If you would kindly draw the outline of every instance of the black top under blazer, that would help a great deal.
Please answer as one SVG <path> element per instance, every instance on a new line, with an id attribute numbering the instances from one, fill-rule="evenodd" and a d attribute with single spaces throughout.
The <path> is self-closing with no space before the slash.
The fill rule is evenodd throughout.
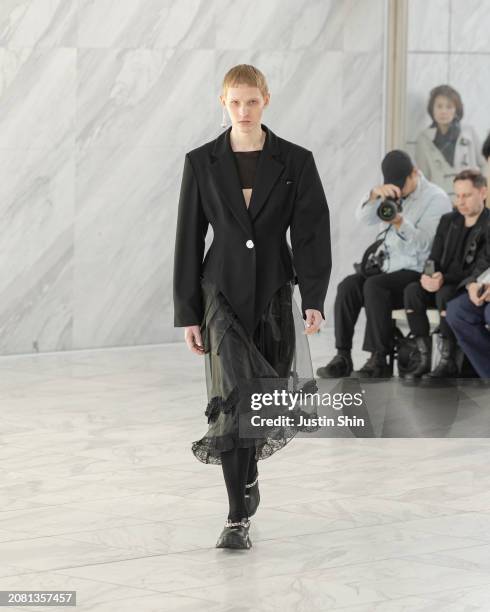
<path id="1" fill-rule="evenodd" d="M 247 331 L 252 334 L 265 308 L 276 291 L 288 281 L 297 279 L 301 293 L 303 316 L 306 309 L 316 309 L 322 313 L 331 271 L 331 254 L 329 210 L 320 177 L 311 151 L 278 137 L 262 123 L 266 138 L 258 163 L 250 204 L 247 210 L 241 187 L 236 163 L 229 139 L 231 127 L 213 140 L 187 153 L 185 159 L 178 210 L 174 266 L 174 326 L 179 327 L 202 324 L 203 314 L 201 291 L 201 276 L 216 284 Z M 214 231 L 213 241 L 203 261 L 205 238 L 209 223 Z M 285 237 L 290 227 L 292 255 Z"/>

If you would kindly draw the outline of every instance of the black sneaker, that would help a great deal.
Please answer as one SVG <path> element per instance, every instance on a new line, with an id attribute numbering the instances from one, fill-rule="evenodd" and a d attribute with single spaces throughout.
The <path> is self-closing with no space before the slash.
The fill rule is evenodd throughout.
<path id="1" fill-rule="evenodd" d="M 249 535 L 250 520 L 247 518 L 242 518 L 239 522 L 232 522 L 228 518 L 221 534 L 220 535 L 216 544 L 216 548 L 245 549 L 251 548 L 252 544 Z"/>
<path id="2" fill-rule="evenodd" d="M 339 354 L 338 354 L 325 366 L 317 369 L 317 375 L 322 378 L 334 378 L 349 377 L 353 370 L 353 363 L 350 354 L 348 356 Z"/>
<path id="3" fill-rule="evenodd" d="M 386 363 L 386 358 L 385 353 L 373 352 L 364 365 L 360 370 L 354 372 L 354 376 L 360 378 L 391 378 L 393 374 L 392 367 Z"/>

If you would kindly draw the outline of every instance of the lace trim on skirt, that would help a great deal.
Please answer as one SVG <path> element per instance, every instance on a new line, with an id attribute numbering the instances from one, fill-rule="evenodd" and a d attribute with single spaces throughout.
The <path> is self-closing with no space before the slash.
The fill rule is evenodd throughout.
<path id="1" fill-rule="evenodd" d="M 192 451 L 197 459 L 204 463 L 221 464 L 221 452 L 236 447 L 255 447 L 255 460 L 265 459 L 286 445 L 300 429 L 293 426 L 277 426 L 267 429 L 266 436 L 259 438 L 243 438 L 238 435 L 239 402 L 238 381 L 262 378 L 273 378 L 290 379 L 295 389 L 299 380 L 307 380 L 307 392 L 314 392 L 317 388 L 313 377 L 310 353 L 302 317 L 292 295 L 294 286 L 289 282 L 276 292 L 262 316 L 252 339 L 246 332 L 224 297 L 211 282 L 202 279 L 202 291 L 205 313 L 201 327 L 202 336 L 206 352 L 205 361 L 208 402 L 204 415 L 208 418 L 208 430 L 202 438 L 192 443 Z"/>

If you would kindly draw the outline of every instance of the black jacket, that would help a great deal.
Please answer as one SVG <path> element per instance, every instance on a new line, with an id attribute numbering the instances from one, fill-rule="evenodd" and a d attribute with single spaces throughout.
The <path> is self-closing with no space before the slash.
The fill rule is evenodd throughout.
<path id="1" fill-rule="evenodd" d="M 203 314 L 200 280 L 202 276 L 214 282 L 227 300 L 247 331 L 253 333 L 260 317 L 275 292 L 289 280 L 297 278 L 302 300 L 302 310 L 317 309 L 322 313 L 331 270 L 331 255 L 329 211 L 321 181 L 311 151 L 278 137 L 262 123 L 266 138 L 259 160 L 249 208 L 245 204 L 233 152 L 229 140 L 230 127 L 218 137 L 186 154 L 179 203 L 174 263 L 174 325 L 178 327 L 202 324 Z M 204 260 L 203 256 L 208 223 L 213 227 L 214 238 Z M 293 257 L 288 246 L 285 233 L 289 227 Z"/>
<path id="2" fill-rule="evenodd" d="M 464 216 L 457 211 L 453 211 L 442 216 L 438 225 L 432 246 L 429 258 L 434 260 L 436 271 L 441 271 L 445 277 L 445 282 L 455 284 L 458 288 L 463 287 L 471 280 L 479 266 L 484 264 L 485 255 L 488 251 L 488 236 L 490 224 L 490 210 L 485 207 L 475 224 L 471 229 L 466 242 L 461 265 L 461 273 L 455 278 L 446 274 L 453 259 L 455 249 L 458 242 L 458 237 L 464 229 Z"/>
<path id="3" fill-rule="evenodd" d="M 471 282 L 476 282 L 478 277 L 479 276 L 490 269 L 490 209 L 486 208 L 487 213 L 486 236 L 485 243 L 479 251 L 475 264 L 471 272 L 467 278 L 465 278 L 462 284 L 465 286 Z"/>

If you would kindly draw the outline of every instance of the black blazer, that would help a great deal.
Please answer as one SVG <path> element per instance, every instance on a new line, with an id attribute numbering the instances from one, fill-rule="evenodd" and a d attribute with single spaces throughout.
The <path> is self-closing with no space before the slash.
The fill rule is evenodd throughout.
<path id="1" fill-rule="evenodd" d="M 288 281 L 297 278 L 302 300 L 303 318 L 305 309 L 318 309 L 322 314 L 331 271 L 331 255 L 329 211 L 321 181 L 311 151 L 278 137 L 262 123 L 266 138 L 259 160 L 249 208 L 245 204 L 234 156 L 229 140 L 230 127 L 218 137 L 186 154 L 179 202 L 174 261 L 174 326 L 178 327 L 202 324 L 203 314 L 200 280 L 202 276 L 215 283 L 227 300 L 246 330 L 253 333 L 260 317 L 275 292 Z M 208 223 L 213 227 L 214 238 L 204 260 L 203 256 Z M 288 227 L 291 235 L 292 255 L 285 237 Z"/>
<path id="2" fill-rule="evenodd" d="M 436 270 L 444 273 L 449 267 L 457 243 L 458 235 L 464 228 L 464 216 L 456 210 L 442 215 L 437 228 L 429 257 L 434 260 Z M 485 207 L 477 221 L 470 231 L 467 239 L 463 256 L 462 278 L 454 279 L 447 279 L 448 282 L 454 282 L 458 288 L 463 287 L 469 282 L 478 266 L 483 264 L 482 260 L 489 247 L 487 243 L 490 218 L 490 210 Z"/>

